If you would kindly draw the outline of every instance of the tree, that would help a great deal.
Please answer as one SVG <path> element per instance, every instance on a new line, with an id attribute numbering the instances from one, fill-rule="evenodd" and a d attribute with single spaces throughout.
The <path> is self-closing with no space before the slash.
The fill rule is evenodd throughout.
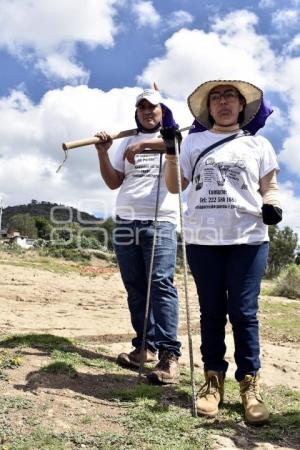
<path id="1" fill-rule="evenodd" d="M 44 217 L 40 216 L 34 216 L 35 224 L 37 231 L 38 238 L 40 238 L 46 240 L 50 240 L 50 236 L 52 228 L 52 226 L 48 220 Z"/>
<path id="2" fill-rule="evenodd" d="M 17 231 L 22 235 L 28 236 L 28 237 L 32 239 L 36 239 L 37 237 L 37 230 L 34 218 L 32 217 L 28 214 L 18 214 L 13 216 L 9 219 L 8 226 L 8 230 L 9 232 L 13 231 Z"/>
<path id="3" fill-rule="evenodd" d="M 289 264 L 295 262 L 295 252 L 297 248 L 297 244 L 298 238 L 297 234 L 293 232 L 292 228 L 287 227 L 280 229 L 276 226 L 270 226 L 269 228 L 270 246 L 268 262 L 266 273 L 267 277 L 271 278 L 278 275 L 283 268 Z"/>
<path id="4" fill-rule="evenodd" d="M 98 229 L 95 233 L 95 235 L 99 242 L 108 249 L 111 250 L 113 249 L 113 245 L 112 241 L 113 237 L 113 231 L 115 227 L 115 222 L 112 217 L 108 217 L 102 224 L 97 227 Z"/>

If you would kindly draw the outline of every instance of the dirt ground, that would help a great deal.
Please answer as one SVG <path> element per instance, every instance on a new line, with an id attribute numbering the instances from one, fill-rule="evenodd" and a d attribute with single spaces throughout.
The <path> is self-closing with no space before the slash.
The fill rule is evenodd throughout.
<path id="1" fill-rule="evenodd" d="M 67 338 L 74 338 L 84 346 L 87 356 L 100 348 L 110 359 L 122 351 L 131 350 L 132 330 L 123 287 L 117 267 L 108 267 L 106 263 L 99 261 L 93 269 L 87 267 L 80 272 L 59 273 L 34 267 L 29 264 L 22 266 L 10 264 L 12 256 L 1 254 L 0 275 L 0 300 L 1 304 L 0 327 L 0 335 L 21 334 L 50 334 Z M 51 407 L 47 409 L 47 420 L 52 418 L 52 426 L 64 431 L 68 430 L 72 421 L 73 427 L 76 421 L 66 420 L 68 416 L 74 417 L 79 414 L 99 415 L 99 408 L 104 410 L 97 427 L 105 431 L 111 426 L 104 418 L 122 414 L 120 405 L 114 405 L 105 397 L 105 379 L 98 383 L 99 370 L 94 368 L 85 368 L 80 375 L 80 381 L 70 379 L 66 385 L 64 377 L 56 377 L 56 385 L 49 385 L 47 377 L 40 375 L 38 371 L 44 365 L 50 362 L 50 356 L 43 350 L 29 348 L 25 353 L 24 362 L 17 370 L 10 373 L 9 383 L 5 383 L 5 394 L 18 395 L 19 391 L 26 392 L 29 397 L 39 395 L 40 405 L 47 401 L 51 403 Z M 280 345 L 262 339 L 261 348 L 262 366 L 261 377 L 269 386 L 284 385 L 294 389 L 300 389 L 300 346 L 296 343 L 281 342 Z M 189 289 L 190 313 L 192 319 L 194 358 L 196 370 L 201 371 L 198 328 L 199 314 L 195 289 L 191 281 Z M 186 321 L 182 279 L 177 276 L 176 280 L 181 299 L 180 322 L 180 338 L 182 342 L 182 352 L 181 365 L 188 365 L 188 342 L 186 334 Z M 232 334 L 227 332 L 227 351 L 230 367 L 228 376 L 233 377 L 234 372 L 233 345 Z M 136 381 L 128 371 L 128 377 L 119 383 L 130 386 Z M 22 427 L 30 426 L 16 413 L 15 421 Z M 118 432 L 118 425 L 116 420 L 114 429 Z M 77 420 L 78 431 L 82 424 Z M 94 421 L 90 426 L 95 427 Z M 0 393 L 4 389 L 3 384 Z"/>
<path id="2" fill-rule="evenodd" d="M 82 274 L 76 273 L 65 273 L 61 274 L 43 270 L 5 265 L 0 265 L 0 299 L 1 305 L 0 334 L 12 334 L 47 333 L 70 338 L 75 338 L 90 344 L 100 344 L 110 350 L 113 355 L 121 351 L 131 350 L 132 329 L 126 301 L 126 296 L 119 273 L 117 268 L 101 267 L 101 261 L 99 267 L 83 269 Z M 289 343 L 274 344 L 266 341 L 262 341 L 262 378 L 268 380 L 269 385 L 285 384 L 292 388 L 300 388 L 300 346 Z M 182 287 L 182 280 L 177 278 L 177 286 L 179 290 L 181 299 L 180 318 L 180 338 L 182 342 L 182 364 L 188 364 L 188 347 L 186 329 L 185 301 Z M 193 330 L 198 331 L 199 311 L 194 285 L 191 281 L 189 288 L 190 313 Z M 229 376 L 234 373 L 233 354 L 233 342 L 231 333 L 227 333 L 227 351 L 231 369 Z M 199 334 L 194 332 L 193 341 L 195 366 L 200 366 Z"/>

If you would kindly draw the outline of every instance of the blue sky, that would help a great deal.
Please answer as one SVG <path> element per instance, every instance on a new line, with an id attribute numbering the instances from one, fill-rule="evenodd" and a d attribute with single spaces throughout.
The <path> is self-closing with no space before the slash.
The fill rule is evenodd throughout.
<path id="1" fill-rule="evenodd" d="M 111 131 L 134 127 L 134 99 L 143 87 L 149 87 L 154 81 L 158 84 L 165 101 L 172 109 L 181 126 L 189 125 L 193 120 L 186 106 L 186 98 L 196 86 L 209 79 L 244 79 L 260 86 L 275 110 L 261 133 L 270 139 L 277 153 L 281 169 L 279 177 L 283 207 L 285 212 L 283 225 L 289 225 L 300 234 L 300 92 L 298 79 L 300 75 L 300 0 L 256 0 L 249 2 L 234 0 L 223 2 L 212 0 L 19 0 L 0 0 L 0 197 L 5 205 L 28 203 L 32 199 L 65 203 L 86 211 L 111 214 L 116 194 L 108 189 L 100 178 L 95 150 L 91 147 L 71 151 L 66 166 L 56 175 L 56 170 L 63 157 L 61 142 L 91 136 L 102 128 Z M 113 156 L 117 143 L 110 152 Z"/>

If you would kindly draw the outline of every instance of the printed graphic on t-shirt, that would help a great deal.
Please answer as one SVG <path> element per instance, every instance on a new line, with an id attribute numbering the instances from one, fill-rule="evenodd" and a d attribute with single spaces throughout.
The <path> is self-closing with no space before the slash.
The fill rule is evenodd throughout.
<path id="1" fill-rule="evenodd" d="M 159 157 L 156 156 L 158 155 L 144 154 L 146 155 L 141 154 L 137 154 L 135 157 L 135 171 L 133 175 L 135 177 L 148 177 L 157 178 L 159 175 Z"/>
<path id="2" fill-rule="evenodd" d="M 248 190 L 248 187 L 245 181 L 245 175 L 247 171 L 245 161 L 242 159 L 238 159 L 230 161 L 217 161 L 212 157 L 208 157 L 205 162 L 200 165 L 194 179 L 194 187 L 195 191 L 199 191 L 199 203 L 195 209 L 235 208 L 239 206 L 236 203 L 236 198 L 229 195 L 225 185 L 235 185 L 235 191 L 244 190 Z"/>

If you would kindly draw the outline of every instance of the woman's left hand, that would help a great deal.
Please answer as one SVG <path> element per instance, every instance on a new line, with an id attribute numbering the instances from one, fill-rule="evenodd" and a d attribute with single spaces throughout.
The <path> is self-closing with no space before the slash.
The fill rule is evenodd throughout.
<path id="1" fill-rule="evenodd" d="M 126 158 L 130 164 L 135 164 L 135 155 L 143 152 L 145 148 L 143 144 L 143 142 L 137 142 L 139 143 L 132 144 L 128 146 L 123 156 L 124 161 Z"/>

